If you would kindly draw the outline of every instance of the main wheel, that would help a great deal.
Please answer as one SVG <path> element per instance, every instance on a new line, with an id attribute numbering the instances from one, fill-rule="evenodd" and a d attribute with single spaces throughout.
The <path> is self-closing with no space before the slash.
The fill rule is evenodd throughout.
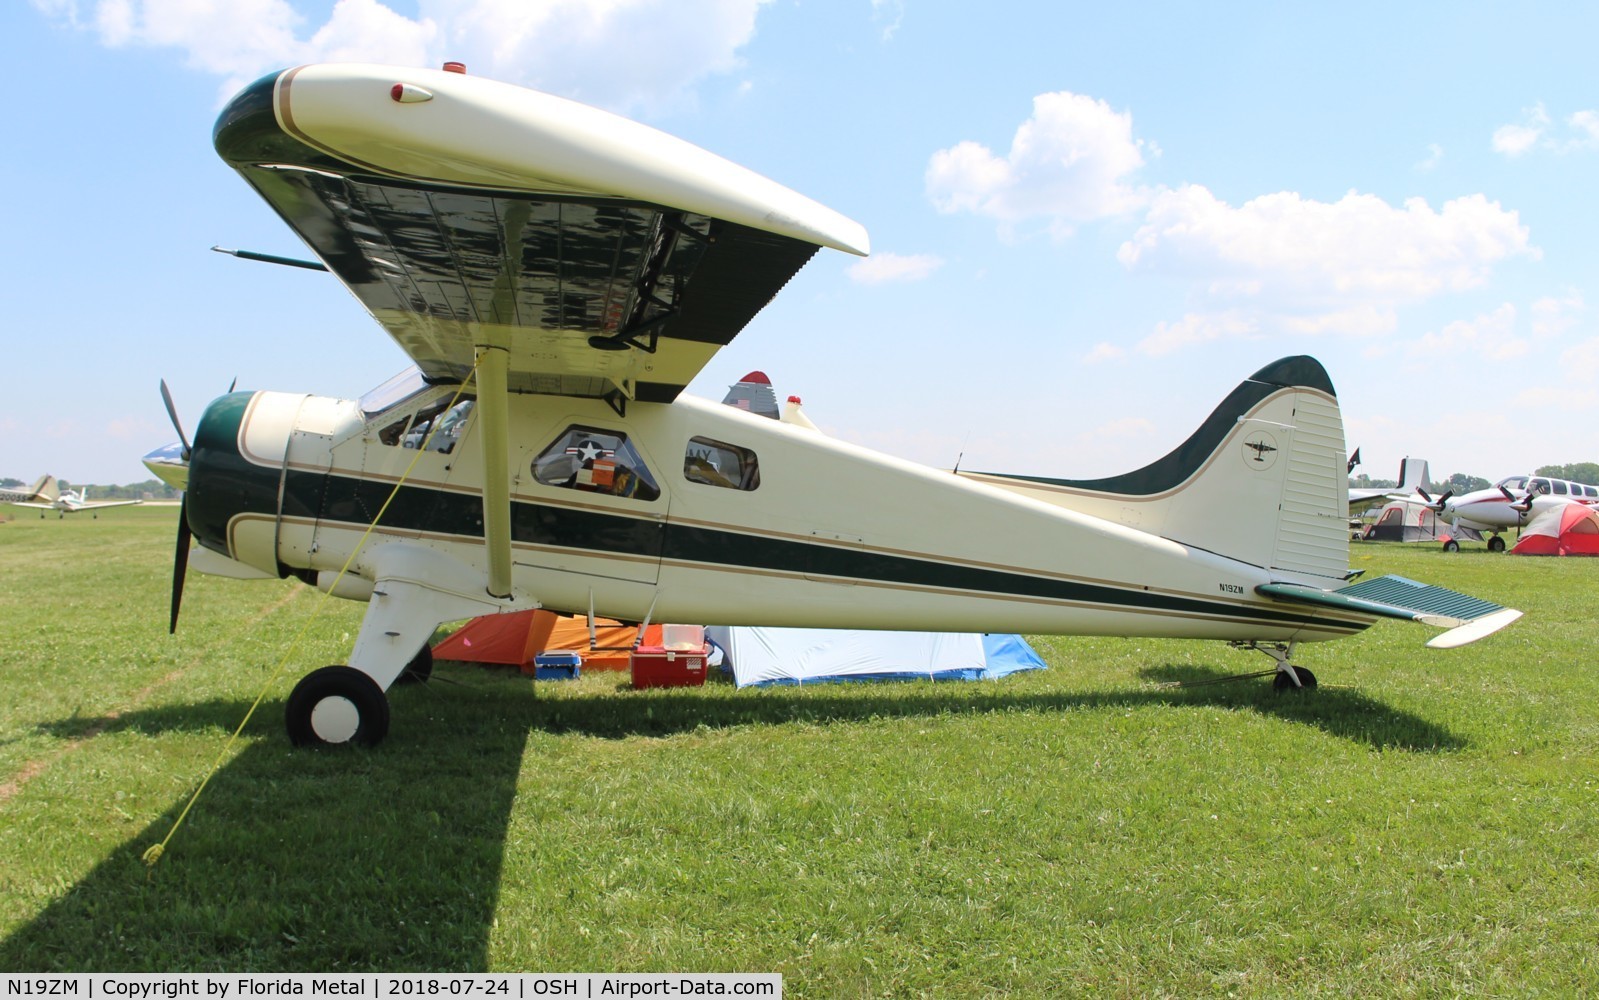
<path id="1" fill-rule="evenodd" d="M 1273 682 L 1274 689 L 1278 691 L 1311 690 L 1317 686 L 1317 681 L 1313 673 L 1304 667 L 1294 666 L 1293 669 L 1300 682 L 1298 688 L 1285 671 L 1279 671 L 1275 676 Z"/>
<path id="2" fill-rule="evenodd" d="M 1460 549 L 1458 542 L 1453 539 L 1449 539 L 1444 542 L 1443 549 L 1446 552 L 1458 552 Z"/>
<path id="3" fill-rule="evenodd" d="M 425 643 L 404 669 L 396 681 L 397 684 L 405 684 L 424 683 L 428 681 L 433 670 L 434 663 L 431 646 Z"/>
<path id="4" fill-rule="evenodd" d="M 352 743 L 369 747 L 377 745 L 386 735 L 390 720 L 390 708 L 384 691 L 367 675 L 349 666 L 327 666 L 314 671 L 303 678 L 291 692 L 286 708 L 286 725 L 291 744 L 301 747 L 316 747 Z"/>
<path id="5" fill-rule="evenodd" d="M 1490 552 L 1502 552 L 1506 549 L 1506 544 L 1502 537 L 1497 535 L 1492 535 L 1487 542 L 1487 547 Z"/>

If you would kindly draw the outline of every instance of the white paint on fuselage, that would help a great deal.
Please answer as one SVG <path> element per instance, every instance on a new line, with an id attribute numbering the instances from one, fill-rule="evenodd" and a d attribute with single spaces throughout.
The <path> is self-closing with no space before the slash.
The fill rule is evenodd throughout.
<path id="1" fill-rule="evenodd" d="M 807 567 L 716 564 L 685 550 L 664 558 L 517 541 L 513 547 L 515 605 L 598 612 L 612 617 L 701 623 L 1252 639 L 1327 639 L 1368 624 L 1365 618 L 1328 613 L 1315 617 L 1348 623 L 1349 628 L 1310 628 L 1271 619 L 1289 608 L 1254 596 L 1254 587 L 1271 579 L 1265 568 L 1100 518 L 901 460 L 774 421 L 685 396 L 670 404 L 632 404 L 624 420 L 598 400 L 520 394 L 510 398 L 512 504 L 535 504 L 548 511 L 598 513 L 628 519 L 647 532 L 702 530 L 730 533 L 749 545 L 821 545 L 928 569 L 891 579 L 833 576 Z M 450 455 L 381 444 L 376 434 L 407 408 L 419 409 L 451 390 L 433 389 L 367 421 L 353 403 L 322 401 L 306 409 L 318 417 L 312 433 L 297 431 L 285 453 L 303 469 L 479 496 L 483 472 L 474 420 Z M 383 575 L 384 546 L 402 542 L 431 549 L 480 573 L 487 567 L 483 541 L 442 530 L 379 527 L 368 535 L 365 526 L 286 516 L 277 527 L 276 557 L 290 567 L 337 572 L 360 543 L 350 571 L 370 581 Z M 531 475 L 532 460 L 572 423 L 625 433 L 647 464 L 662 494 L 649 502 L 539 484 Z M 761 464 L 759 489 L 745 491 L 689 482 L 682 474 L 685 450 L 700 435 L 753 451 Z M 981 575 L 1006 574 L 1024 586 L 1078 584 L 1110 589 L 1086 595 L 991 593 L 936 576 L 946 566 Z M 1172 596 L 1264 613 L 1225 618 L 1197 608 L 1159 610 L 1140 605 Z M 279 433 L 289 401 L 276 406 L 253 405 L 247 422 L 270 418 Z M 259 429 L 244 426 L 240 434 L 254 442 Z M 318 440 L 329 442 L 320 456 L 308 448 Z"/>

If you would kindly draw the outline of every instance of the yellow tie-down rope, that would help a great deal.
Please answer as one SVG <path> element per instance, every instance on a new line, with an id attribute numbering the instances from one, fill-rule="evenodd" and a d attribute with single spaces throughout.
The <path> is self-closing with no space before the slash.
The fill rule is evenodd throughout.
<path id="1" fill-rule="evenodd" d="M 218 772 L 237 740 L 274 683 L 283 672 L 302 638 L 317 619 L 331 594 L 347 572 L 401 487 L 407 482 L 417 462 L 426 451 L 442 420 L 434 419 L 411 461 L 360 538 L 332 584 L 315 606 L 311 615 L 290 642 L 276 668 L 266 681 L 244 717 L 228 739 L 215 761 L 163 839 L 145 851 L 142 857 L 147 866 L 153 868 L 163 855 L 166 847 L 181 826 L 214 775 Z M 457 388 L 448 405 L 440 413 L 446 413 L 454 407 L 476 373 L 481 354 L 475 359 L 472 371 Z"/>

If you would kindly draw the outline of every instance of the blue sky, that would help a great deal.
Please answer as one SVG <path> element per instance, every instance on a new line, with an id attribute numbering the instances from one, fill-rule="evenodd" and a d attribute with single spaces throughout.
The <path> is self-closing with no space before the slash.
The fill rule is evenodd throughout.
<path id="1" fill-rule="evenodd" d="M 303 257 L 299 242 L 209 148 L 219 106 L 244 82 L 297 63 L 343 58 L 431 66 L 459 58 L 475 73 L 535 87 L 632 116 L 759 171 L 862 222 L 873 236 L 870 260 L 823 251 L 691 387 L 714 399 L 747 370 L 761 368 L 827 432 L 931 465 L 1081 478 L 1128 471 L 1176 446 L 1241 378 L 1282 355 L 1312 353 L 1329 368 L 1364 472 L 1391 478 L 1405 455 L 1429 458 L 1435 479 L 1459 471 L 1494 479 L 1543 464 L 1599 460 L 1599 198 L 1599 71 L 1594 70 L 1599 7 L 1523 3 L 1140 5 L 757 0 L 29 0 L 4 6 L 3 182 L 11 194 L 4 266 L 6 385 L 0 475 L 117 484 L 146 478 L 138 456 L 173 439 L 157 390 L 166 377 L 188 426 L 227 385 L 357 396 L 408 361 L 332 277 L 209 254 L 213 244 Z"/>

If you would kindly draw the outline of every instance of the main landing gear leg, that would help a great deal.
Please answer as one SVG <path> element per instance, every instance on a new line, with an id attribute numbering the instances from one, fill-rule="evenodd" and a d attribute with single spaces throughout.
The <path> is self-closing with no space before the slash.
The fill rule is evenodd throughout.
<path id="1" fill-rule="evenodd" d="M 390 579 L 378 581 L 348 664 L 324 667 L 307 675 L 293 689 L 286 707 L 286 726 L 292 744 L 302 747 L 318 747 L 350 743 L 372 747 L 382 741 L 389 729 L 390 711 L 386 691 L 407 670 L 430 673 L 432 660 L 427 643 L 438 623 L 491 613 L 502 609 L 490 601 L 443 593 L 410 581 Z"/>

